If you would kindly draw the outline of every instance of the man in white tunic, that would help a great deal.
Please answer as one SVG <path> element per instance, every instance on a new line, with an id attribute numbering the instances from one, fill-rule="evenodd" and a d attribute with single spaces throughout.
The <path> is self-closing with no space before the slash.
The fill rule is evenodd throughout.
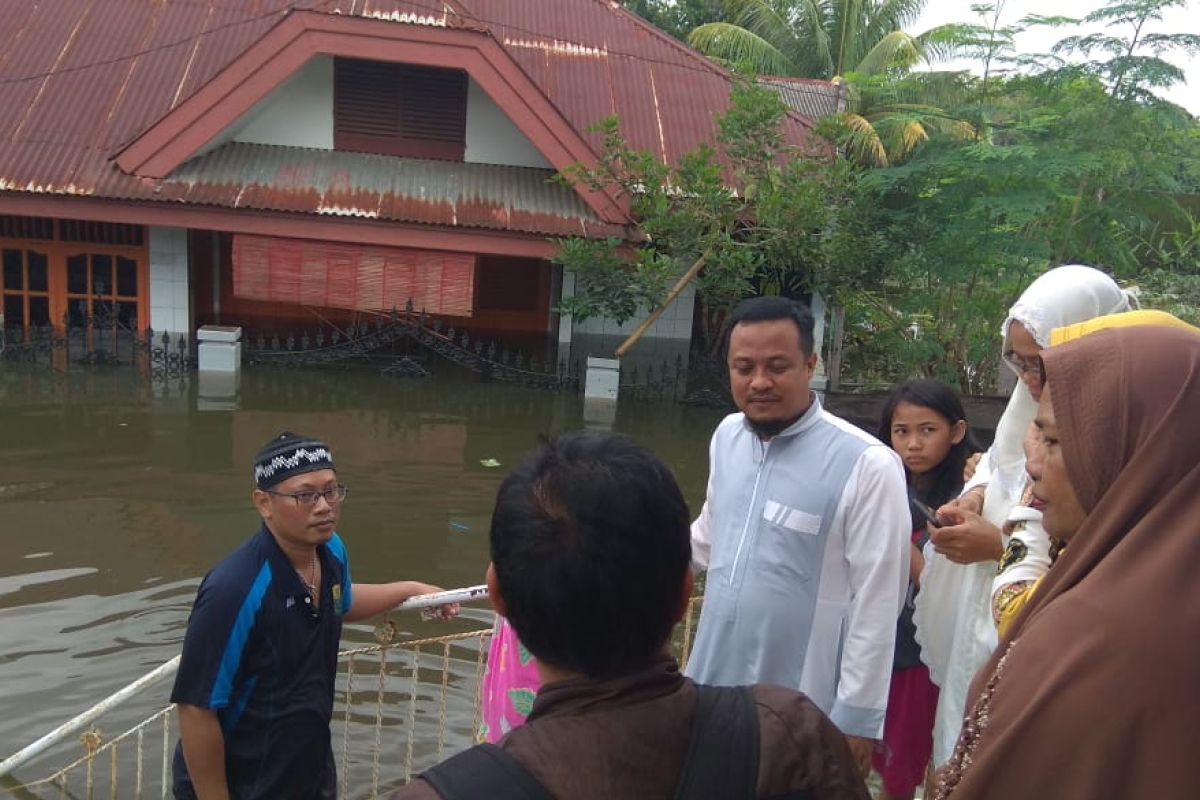
<path id="1" fill-rule="evenodd" d="M 692 529 L 694 567 L 708 571 L 704 605 L 686 674 L 700 683 L 722 685 L 769 683 L 800 689 L 825 711 L 846 736 L 866 773 L 875 740 L 881 738 L 890 682 L 896 625 L 907 587 L 910 525 L 905 476 L 899 456 L 876 439 L 823 409 L 810 385 L 817 358 L 813 351 L 813 316 L 806 306 L 783 298 L 756 298 L 741 303 L 731 317 L 728 359 L 732 396 L 740 410 L 721 421 L 710 443 L 710 471 L 706 501 Z"/>

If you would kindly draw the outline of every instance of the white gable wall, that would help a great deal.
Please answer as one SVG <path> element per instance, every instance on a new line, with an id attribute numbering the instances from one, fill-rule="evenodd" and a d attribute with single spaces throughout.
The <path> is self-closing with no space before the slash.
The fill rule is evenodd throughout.
<path id="1" fill-rule="evenodd" d="M 318 56 L 309 61 L 259 103 L 237 123 L 230 137 L 233 141 L 330 150 L 334 148 L 333 101 L 333 59 L 328 56 Z"/>
<path id="2" fill-rule="evenodd" d="M 318 56 L 313 58 L 203 150 L 207 151 L 230 141 L 330 150 L 334 149 L 333 93 L 333 57 Z M 464 161 L 469 162 L 545 168 L 551 168 L 550 164 L 478 84 L 471 80 L 468 87 L 466 143 Z"/>
<path id="3" fill-rule="evenodd" d="M 550 169 L 551 165 L 508 117 L 472 79 L 468 88 L 466 144 L 464 160 L 470 162 L 532 167 Z"/>

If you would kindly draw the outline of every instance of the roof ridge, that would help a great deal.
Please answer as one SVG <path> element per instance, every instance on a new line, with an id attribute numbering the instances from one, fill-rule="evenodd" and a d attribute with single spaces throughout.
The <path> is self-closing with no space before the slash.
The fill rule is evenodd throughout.
<path id="1" fill-rule="evenodd" d="M 811 85 L 816 85 L 827 86 L 831 88 L 835 88 L 839 85 L 837 81 L 817 78 L 812 78 L 793 76 L 765 75 L 759 75 L 756 79 L 762 82 L 797 83 Z"/>

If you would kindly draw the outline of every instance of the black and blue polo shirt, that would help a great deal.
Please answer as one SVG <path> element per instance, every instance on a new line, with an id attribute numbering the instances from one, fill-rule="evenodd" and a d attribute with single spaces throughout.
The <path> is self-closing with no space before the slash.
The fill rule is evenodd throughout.
<path id="1" fill-rule="evenodd" d="M 233 800 L 335 798 L 336 784 L 330 730 L 342 618 L 351 606 L 351 579 L 344 545 L 337 534 L 317 550 L 323 574 L 320 607 L 315 607 L 297 573 L 264 525 L 253 537 L 214 568 L 201 582 L 189 621 L 171 701 L 216 711 L 224 735 L 227 780 Z M 174 791 L 177 798 L 195 797 L 179 743 L 174 757 Z"/>

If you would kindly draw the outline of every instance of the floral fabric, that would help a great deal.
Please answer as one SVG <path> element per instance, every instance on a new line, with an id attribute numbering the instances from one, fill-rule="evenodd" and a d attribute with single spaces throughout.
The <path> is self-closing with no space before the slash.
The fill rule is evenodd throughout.
<path id="1" fill-rule="evenodd" d="M 481 699 L 482 722 L 478 737 L 480 741 L 496 743 L 508 732 L 524 723 L 531 710 L 540 682 L 534 658 L 520 642 L 513 628 L 503 617 L 497 616 L 489 649 Z"/>

